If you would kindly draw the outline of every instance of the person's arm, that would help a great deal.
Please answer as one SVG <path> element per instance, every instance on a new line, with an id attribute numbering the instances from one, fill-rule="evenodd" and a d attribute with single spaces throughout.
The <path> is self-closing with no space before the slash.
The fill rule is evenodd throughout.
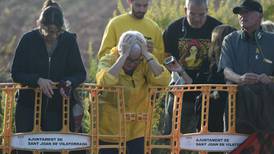
<path id="1" fill-rule="evenodd" d="M 227 81 L 238 84 L 251 84 L 258 83 L 259 81 L 259 75 L 254 73 L 247 72 L 243 74 L 238 74 L 235 70 L 237 66 L 234 65 L 236 65 L 234 60 L 235 60 L 234 56 L 237 55 L 235 50 L 237 50 L 237 47 L 234 47 L 233 49 L 232 45 L 235 44 L 235 37 L 231 36 L 233 35 L 228 35 L 228 36 L 224 38 L 222 45 L 220 62 L 219 63 L 219 71 L 223 70 L 224 76 Z"/>
<path id="2" fill-rule="evenodd" d="M 158 76 L 159 75 L 164 71 L 163 68 L 157 61 L 150 53 L 147 52 L 143 54 L 144 57 L 148 65 L 150 70 L 152 71 L 155 76 Z"/>
<path id="3" fill-rule="evenodd" d="M 177 73 L 179 73 L 179 74 L 185 82 L 187 84 L 192 84 L 193 82 L 192 78 L 190 77 L 184 69 L 183 69 Z"/>
<path id="4" fill-rule="evenodd" d="M 111 51 L 111 49 L 117 45 L 118 40 L 116 40 L 114 26 L 112 22 L 112 20 L 111 20 L 106 27 L 103 35 L 101 45 L 97 55 L 98 60 L 99 59 L 104 56 L 104 55 L 110 51 Z"/>
<path id="5" fill-rule="evenodd" d="M 254 73 L 246 73 L 242 75 L 240 75 L 236 73 L 231 69 L 226 67 L 224 70 L 224 75 L 226 79 L 235 83 L 240 84 L 251 84 L 258 83 L 259 81 L 259 75 Z"/>
<path id="6" fill-rule="evenodd" d="M 28 38 L 25 34 L 20 41 L 16 49 L 11 70 L 11 75 L 13 82 L 35 87 L 38 86 L 37 81 L 38 83 L 39 75 L 38 73 L 34 73 L 27 71 L 28 69 L 28 65 L 25 63 L 29 61 L 28 57 L 29 53 L 30 49 L 29 49 L 31 45 L 29 40 L 31 36 L 28 36 Z"/>
<path id="7" fill-rule="evenodd" d="M 159 64 L 158 59 L 153 56 L 152 55 L 153 61 L 151 62 L 146 63 L 146 73 L 145 73 L 147 80 L 148 84 L 154 86 L 167 86 L 169 84 L 171 77 L 170 73 L 163 65 Z M 156 76 L 151 68 L 153 68 L 153 65 L 157 66 L 157 67 L 159 70 L 159 74 L 157 75 Z M 150 63 L 152 64 L 149 64 Z"/>
<path id="8" fill-rule="evenodd" d="M 119 56 L 119 57 L 115 63 L 111 66 L 108 72 L 109 73 L 115 77 L 118 78 L 119 73 L 123 66 L 127 58 L 127 56 L 123 55 Z"/>
<path id="9" fill-rule="evenodd" d="M 224 76 L 225 79 L 229 82 L 235 83 L 239 83 L 240 81 L 240 75 L 236 73 L 235 74 L 234 68 L 233 70 L 235 64 L 234 63 L 235 58 L 233 56 L 233 50 L 236 50 L 232 48 L 232 44 L 233 44 L 231 37 L 225 37 L 222 43 L 221 49 L 220 60 L 218 66 L 218 72 L 223 72 Z"/>
<path id="10" fill-rule="evenodd" d="M 164 86 L 168 85 L 168 84 L 170 80 L 170 74 L 169 72 L 163 65 L 159 64 L 159 63 L 156 57 L 154 57 L 151 53 L 147 51 L 147 46 L 146 48 L 145 43 L 140 43 L 141 45 L 142 50 L 142 54 L 146 61 L 145 65 L 146 71 L 147 80 L 150 85 L 157 86 Z M 138 40 L 141 41 L 143 40 Z"/>
<path id="11" fill-rule="evenodd" d="M 96 75 L 96 84 L 102 86 L 115 86 L 118 82 L 118 78 L 109 73 L 110 68 L 111 68 L 116 61 L 116 57 L 112 54 L 108 54 L 99 59 L 98 66 L 98 67 Z"/>
<path id="12" fill-rule="evenodd" d="M 142 41 L 144 40 L 137 40 L 141 42 L 139 43 L 141 46 L 142 54 L 146 61 L 148 65 L 150 70 L 152 71 L 155 76 L 158 76 L 159 75 L 164 71 L 163 68 L 156 60 L 150 52 L 149 53 L 145 42 Z"/>
<path id="13" fill-rule="evenodd" d="M 192 78 L 188 75 L 184 68 L 174 59 L 175 60 L 167 64 L 165 64 L 165 65 L 168 70 L 172 72 L 177 72 L 182 78 L 186 84 L 191 84 L 193 82 Z"/>
<path id="14" fill-rule="evenodd" d="M 154 33 L 155 37 L 154 39 L 156 40 L 152 40 L 153 42 L 152 41 L 153 45 L 153 50 L 152 54 L 157 58 L 160 64 L 163 64 L 164 56 L 165 58 L 164 47 L 164 43 L 163 41 L 162 32 L 158 26 L 157 24 L 155 27 L 155 31 Z"/>
<path id="15" fill-rule="evenodd" d="M 236 73 L 229 68 L 225 68 L 223 72 L 224 74 L 225 79 L 230 81 L 234 83 L 240 83 L 240 75 Z"/>
<path id="16" fill-rule="evenodd" d="M 29 67 L 27 63 L 31 62 L 29 60 L 31 53 L 31 49 L 33 44 L 30 43 L 33 36 L 29 33 L 25 35 L 24 35 L 22 39 L 20 41 L 16 49 L 15 56 L 13 61 L 11 73 L 13 81 L 16 83 L 18 83 L 26 85 L 33 87 L 35 87 L 39 86 L 44 94 L 49 97 L 50 97 L 54 94 L 53 89 L 52 87 L 55 83 L 49 79 L 42 78 L 38 73 L 34 73 L 28 69 Z M 30 65 L 36 65 L 31 63 L 30 63 Z"/>

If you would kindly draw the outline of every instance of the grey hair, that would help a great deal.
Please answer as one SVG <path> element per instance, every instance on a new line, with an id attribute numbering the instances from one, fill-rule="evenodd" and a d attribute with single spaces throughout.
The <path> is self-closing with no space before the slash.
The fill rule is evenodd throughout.
<path id="1" fill-rule="evenodd" d="M 130 48 L 134 46 L 135 45 L 137 45 L 141 47 L 144 45 L 146 46 L 146 40 L 142 33 L 141 33 L 137 31 L 127 31 L 123 33 L 122 34 L 119 40 L 118 45 L 118 50 L 120 50 L 121 49 L 126 37 L 126 36 L 130 36 L 132 39 L 129 40 L 131 41 L 127 43 L 130 45 L 132 46 Z M 141 42 L 139 41 L 137 40 L 141 40 Z M 144 43 L 142 44 L 139 43 Z"/>
<path id="2" fill-rule="evenodd" d="M 274 22 L 273 22 L 269 20 L 265 20 L 267 21 L 263 21 L 261 25 L 263 30 L 268 32 L 272 32 L 273 34 L 274 30 Z"/>
<path id="3" fill-rule="evenodd" d="M 208 1 L 210 0 L 185 0 L 185 7 L 187 7 L 191 4 L 202 5 L 204 5 L 208 7 Z"/>

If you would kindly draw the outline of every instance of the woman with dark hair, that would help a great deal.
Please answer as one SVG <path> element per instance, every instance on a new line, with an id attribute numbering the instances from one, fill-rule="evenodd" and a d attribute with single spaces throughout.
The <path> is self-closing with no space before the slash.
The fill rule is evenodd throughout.
<path id="1" fill-rule="evenodd" d="M 217 67 L 219 60 L 221 52 L 222 42 L 225 36 L 237 30 L 237 29 L 229 25 L 227 25 L 223 24 L 225 25 L 220 25 L 214 28 L 212 32 L 211 39 L 211 44 L 208 55 L 210 63 L 210 69 L 211 73 L 213 73 L 212 71 L 218 72 L 217 71 Z"/>
<path id="2" fill-rule="evenodd" d="M 45 2 L 48 6 L 43 9 L 38 20 L 38 28 L 24 34 L 17 47 L 13 62 L 11 74 L 14 82 L 33 87 L 40 87 L 43 93 L 42 100 L 42 107 L 41 126 L 43 131 L 57 131 L 62 129 L 62 96 L 72 96 L 66 89 L 75 88 L 86 79 L 86 72 L 81 57 L 75 34 L 69 32 L 64 29 L 64 18 L 61 9 L 54 4 L 53 1 L 50 0 Z M 33 127 L 34 111 L 34 106 L 35 98 L 33 90 L 20 90 L 17 96 L 17 100 L 15 118 L 16 132 L 27 132 L 32 131 Z M 62 83 L 63 87 L 57 89 L 53 89 L 53 86 L 57 83 Z M 70 121 L 70 128 L 74 132 L 73 121 Z M 70 97 L 73 103 L 73 97 Z"/>
<path id="3" fill-rule="evenodd" d="M 225 84 L 225 80 L 222 72 L 218 72 L 217 68 L 218 68 L 219 59 L 221 52 L 222 42 L 225 37 L 225 36 L 237 30 L 233 27 L 228 25 L 223 24 L 223 25 L 216 26 L 213 30 L 211 36 L 211 42 L 208 54 L 209 64 L 209 75 L 207 79 L 207 83 L 210 84 Z M 225 106 L 225 103 L 227 98 L 227 94 L 224 92 L 217 91 L 213 91 L 211 94 L 210 99 L 210 105 L 208 127 L 209 131 L 214 132 L 220 132 L 224 131 L 224 123 L 223 118 Z M 200 96 L 196 98 L 195 105 L 195 109 L 196 113 L 198 113 L 200 118 L 201 109 L 202 95 L 198 95 Z M 200 126 L 200 123 L 198 123 L 197 127 L 199 130 Z"/>
<path id="4" fill-rule="evenodd" d="M 43 4 L 41 11 L 41 13 L 48 7 L 55 7 L 61 10 L 62 13 L 62 9 L 60 5 L 56 2 L 52 0 L 46 0 Z M 63 30 L 68 30 L 68 27 L 66 19 L 63 17 L 63 21 L 64 23 L 62 27 Z M 40 17 L 37 21 L 37 25 L 41 24 L 40 23 L 40 19 L 39 21 Z"/>
<path id="5" fill-rule="evenodd" d="M 210 66 L 209 64 L 209 72 L 208 83 L 213 84 L 225 84 L 225 80 L 222 72 L 218 72 L 218 69 L 217 71 L 220 56 L 221 52 L 222 42 L 225 37 L 226 36 L 231 33 L 237 30 L 237 29 L 229 25 L 220 25 L 214 28 L 212 32 L 211 39 L 211 46 L 210 46 L 208 54 Z M 211 101 L 210 105 L 209 118 L 209 130 L 212 131 L 220 132 L 224 131 L 224 123 L 223 119 L 225 107 L 225 103 L 227 99 L 227 93 L 218 91 L 215 91 L 211 93 L 210 101 Z"/>

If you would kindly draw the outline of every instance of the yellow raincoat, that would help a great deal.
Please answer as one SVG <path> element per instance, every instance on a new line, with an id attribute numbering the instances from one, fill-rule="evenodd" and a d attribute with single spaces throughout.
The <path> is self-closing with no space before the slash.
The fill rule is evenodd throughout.
<path id="1" fill-rule="evenodd" d="M 144 60 L 141 62 L 134 72 L 132 76 L 126 75 L 122 69 L 119 73 L 119 78 L 117 78 L 108 73 L 109 68 L 114 64 L 119 56 L 117 48 L 113 48 L 110 54 L 107 54 L 100 59 L 98 67 L 98 71 L 96 75 L 96 80 L 98 85 L 103 86 L 124 86 L 124 97 L 125 102 L 126 112 L 135 113 L 140 113 L 147 112 L 148 106 L 148 102 L 147 98 L 149 86 L 168 86 L 170 79 L 170 74 L 166 68 L 162 66 L 164 70 L 159 76 L 155 76 L 149 67 L 146 61 Z M 99 126 L 100 134 L 109 135 L 114 135 L 118 134 L 119 126 L 119 118 L 117 106 L 117 102 L 116 98 L 113 94 L 107 93 L 103 93 L 100 99 L 99 110 Z M 141 137 L 144 137 L 145 125 L 144 121 L 132 121 L 127 123 L 126 130 L 126 139 L 127 141 Z M 117 140 L 112 140 L 108 138 L 100 138 L 101 140 L 109 142 L 117 142 Z M 156 62 L 157 61 L 155 57 L 153 57 Z"/>

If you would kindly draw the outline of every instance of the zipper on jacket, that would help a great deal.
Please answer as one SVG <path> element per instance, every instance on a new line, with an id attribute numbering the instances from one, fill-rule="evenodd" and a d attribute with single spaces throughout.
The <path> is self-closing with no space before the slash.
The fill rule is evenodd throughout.
<path id="1" fill-rule="evenodd" d="M 47 79 L 49 80 L 50 79 L 51 65 L 51 56 L 48 56 L 48 68 Z M 48 97 L 47 99 L 49 99 Z M 48 102 L 48 101 L 47 100 L 47 102 Z"/>
<path id="2" fill-rule="evenodd" d="M 51 63 L 51 56 L 48 56 L 48 68 L 47 79 L 50 79 Z M 49 97 L 47 97 L 44 111 L 44 119 L 46 123 L 47 118 L 46 117 L 47 113 L 47 109 L 49 101 Z"/>
<path id="3" fill-rule="evenodd" d="M 48 60 L 48 76 L 47 74 L 48 80 L 50 78 L 50 74 L 51 66 L 51 57 L 49 55 Z"/>

